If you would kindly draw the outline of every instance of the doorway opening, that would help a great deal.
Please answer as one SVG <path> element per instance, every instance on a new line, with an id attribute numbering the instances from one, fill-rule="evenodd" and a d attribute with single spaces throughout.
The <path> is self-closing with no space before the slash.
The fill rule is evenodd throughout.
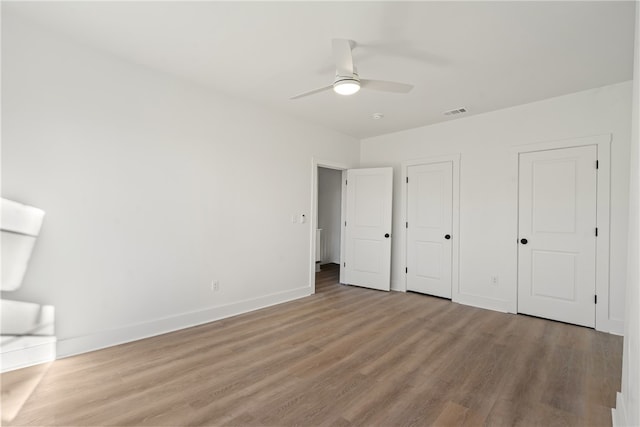
<path id="1" fill-rule="evenodd" d="M 345 206 L 344 195 L 344 177 L 347 167 L 342 165 L 314 160 L 312 169 L 313 175 L 313 188 L 311 232 L 311 252 L 309 281 L 313 294 L 320 289 L 319 282 L 324 282 L 323 277 L 332 278 L 328 282 L 334 285 L 341 282 L 333 279 L 342 274 L 343 253 L 344 211 Z"/>
<path id="2" fill-rule="evenodd" d="M 316 240 L 316 272 L 320 272 L 325 268 L 339 268 L 341 256 L 341 233 L 342 229 L 341 225 L 342 207 L 342 171 L 323 167 L 318 167 L 318 194 Z"/>
<path id="3" fill-rule="evenodd" d="M 340 283 L 386 291 L 390 290 L 391 234 L 393 171 L 391 167 L 351 169 L 338 165 L 312 160 L 312 208 L 310 260 L 309 267 L 309 281 L 312 293 L 316 293 L 316 264 L 321 271 L 323 263 L 338 264 Z M 319 224 L 319 211 L 331 211 Z M 322 185 L 321 190 L 320 177 L 330 176 Z M 339 174 L 335 175 L 324 169 L 337 170 Z M 335 226 L 340 211 L 339 226 Z M 340 200 L 339 210 L 336 201 L 339 196 Z M 340 179 L 339 188 L 336 182 L 339 175 Z"/>

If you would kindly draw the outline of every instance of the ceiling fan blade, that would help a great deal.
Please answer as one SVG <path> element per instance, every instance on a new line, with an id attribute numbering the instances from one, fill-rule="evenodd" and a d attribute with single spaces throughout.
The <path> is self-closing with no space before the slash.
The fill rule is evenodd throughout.
<path id="1" fill-rule="evenodd" d="M 352 53 L 352 48 L 354 47 L 355 43 L 349 40 L 343 39 L 333 39 L 332 44 L 333 56 L 336 67 L 337 75 L 345 77 L 352 76 L 354 72 Z"/>
<path id="2" fill-rule="evenodd" d="M 395 93 L 408 93 L 413 89 L 413 85 L 395 82 L 376 80 L 360 79 L 360 83 L 362 88 Z"/>
<path id="3" fill-rule="evenodd" d="M 311 95 L 328 90 L 332 89 L 334 85 L 330 85 L 325 87 L 324 87 L 305 92 L 296 95 L 289 98 L 291 100 L 293 100 Z"/>

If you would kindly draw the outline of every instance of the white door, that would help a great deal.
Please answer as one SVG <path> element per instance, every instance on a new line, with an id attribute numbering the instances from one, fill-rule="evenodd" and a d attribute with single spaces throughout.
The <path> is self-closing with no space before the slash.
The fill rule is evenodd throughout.
<path id="1" fill-rule="evenodd" d="M 453 210 L 453 163 L 449 161 L 408 167 L 407 180 L 407 290 L 419 292 L 451 299 L 452 285 L 452 239 L 458 236 L 452 236 Z"/>
<path id="2" fill-rule="evenodd" d="M 390 272 L 391 232 L 393 171 L 391 167 L 384 168 L 356 169 L 347 170 L 347 183 L 345 241 L 344 283 L 382 290 L 390 291 Z"/>
<path id="3" fill-rule="evenodd" d="M 520 154 L 519 171 L 518 312 L 590 327 L 595 327 L 596 225 L 597 146 L 592 146 L 577 147 Z"/>

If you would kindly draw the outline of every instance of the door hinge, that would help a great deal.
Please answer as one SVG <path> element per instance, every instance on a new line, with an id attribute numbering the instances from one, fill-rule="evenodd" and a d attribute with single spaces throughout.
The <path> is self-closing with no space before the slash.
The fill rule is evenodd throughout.
<path id="1" fill-rule="evenodd" d="M 347 221 L 345 221 L 344 225 L 346 228 L 347 224 Z"/>
<path id="2" fill-rule="evenodd" d="M 410 182 L 409 181 L 409 179 L 407 176 L 406 178 L 406 183 Z"/>
<path id="3" fill-rule="evenodd" d="M 599 162 L 600 161 L 596 160 L 596 169 L 599 169 Z"/>
<path id="4" fill-rule="evenodd" d="M 595 230 L 595 235 L 597 238 L 598 234 L 598 227 L 596 227 Z"/>
<path id="5" fill-rule="evenodd" d="M 406 228 L 408 228 L 408 222 L 406 222 Z"/>
<path id="6" fill-rule="evenodd" d="M 408 267 L 405 267 L 405 273 L 408 273 Z"/>
<path id="7" fill-rule="evenodd" d="M 347 268 L 346 267 L 346 262 L 344 262 L 343 265 L 343 267 Z"/>
<path id="8" fill-rule="evenodd" d="M 594 304 L 597 304 L 597 295 L 594 295 Z"/>
<path id="9" fill-rule="evenodd" d="M 345 186 L 349 185 L 348 184 L 348 180 L 345 180 Z"/>

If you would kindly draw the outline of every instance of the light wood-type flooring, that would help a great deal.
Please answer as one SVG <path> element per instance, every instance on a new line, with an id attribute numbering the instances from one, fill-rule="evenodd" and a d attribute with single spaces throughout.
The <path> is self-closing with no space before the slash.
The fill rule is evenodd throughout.
<path id="1" fill-rule="evenodd" d="M 622 338 L 589 329 L 520 315 L 512 315 L 474 308 L 419 294 L 375 291 L 337 284 L 337 266 L 327 266 L 317 277 L 317 294 L 302 299 L 185 330 L 56 361 L 50 365 L 24 369 L 2 375 L 3 399 L 11 396 L 11 387 L 18 387 L 32 377 L 32 394 L 8 425 L 71 426 L 107 425 L 130 426 L 234 425 L 239 426 L 370 426 L 485 425 L 498 426 L 611 425 L 611 411 L 620 382 Z"/>

